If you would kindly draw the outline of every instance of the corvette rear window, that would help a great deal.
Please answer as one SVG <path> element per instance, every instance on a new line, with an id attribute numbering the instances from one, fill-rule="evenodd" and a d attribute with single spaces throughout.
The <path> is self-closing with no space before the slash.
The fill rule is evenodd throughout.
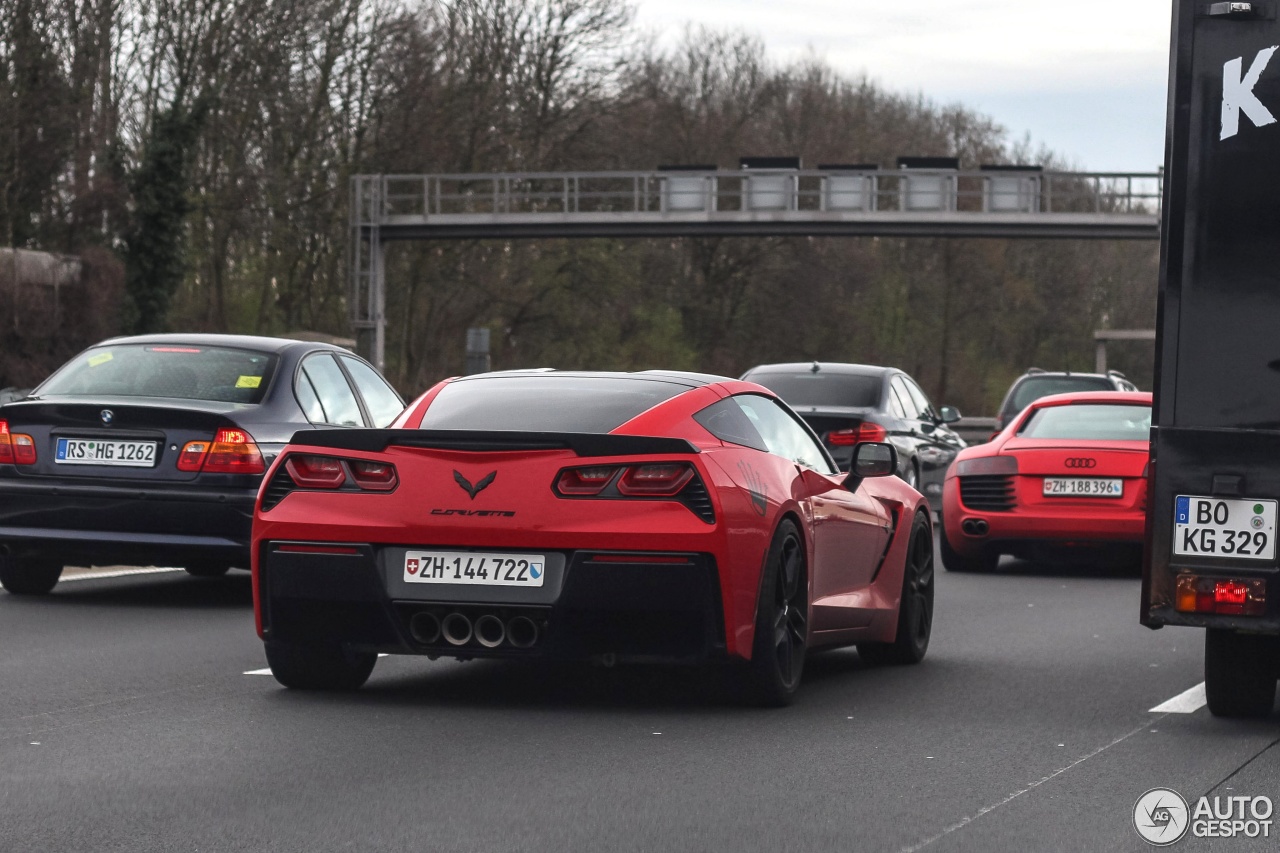
<path id="1" fill-rule="evenodd" d="M 278 359 L 273 353 L 224 347 L 166 343 L 112 345 L 92 348 L 69 362 L 37 390 L 40 396 L 89 396 L 158 397 L 251 404 L 259 403 L 265 394 Z"/>
<path id="2" fill-rule="evenodd" d="M 420 424 L 423 429 L 503 430 L 590 433 L 607 433 L 651 408 L 690 389 L 685 385 L 655 380 L 603 377 L 542 375 L 497 376 L 455 381 L 444 387 L 428 408 Z"/>
<path id="3" fill-rule="evenodd" d="M 752 373 L 744 378 L 748 381 L 754 382 L 771 390 L 793 407 L 824 407 L 828 406 L 873 408 L 879 406 L 883 384 L 883 377 L 876 375 L 859 375 L 828 373 L 777 373 Z"/>
<path id="4" fill-rule="evenodd" d="M 1019 437 L 1049 439 L 1114 440 L 1148 441 L 1151 424 L 1151 407 L 1144 405 L 1081 404 L 1047 407 L 1035 411 L 1019 432 Z"/>

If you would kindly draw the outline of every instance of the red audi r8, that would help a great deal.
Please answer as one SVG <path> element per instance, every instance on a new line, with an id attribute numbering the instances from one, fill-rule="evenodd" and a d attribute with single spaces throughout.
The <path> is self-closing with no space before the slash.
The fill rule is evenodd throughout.
<path id="1" fill-rule="evenodd" d="M 852 473 L 841 473 L 810 428 L 770 391 L 751 383 L 689 373 L 568 373 L 515 370 L 443 381 L 407 409 L 390 429 L 300 431 L 272 465 L 259 495 L 252 536 L 256 622 L 273 675 L 288 688 L 358 688 L 369 676 L 379 652 L 430 656 L 666 661 L 738 661 L 742 682 L 759 702 L 785 704 L 799 685 L 807 649 L 853 644 L 872 662 L 915 663 L 924 657 L 931 632 L 934 581 L 931 518 L 924 497 L 897 478 L 893 446 L 869 442 L 859 447 Z"/>
<path id="2" fill-rule="evenodd" d="M 1103 551 L 1137 554 L 1140 550 L 1144 532 L 1152 394 L 1138 392 L 1085 392 L 1048 396 L 1035 401 L 989 443 L 962 450 L 949 469 L 944 483 L 941 548 L 944 566 L 951 571 L 992 571 L 1003 553 L 1038 558 Z"/>

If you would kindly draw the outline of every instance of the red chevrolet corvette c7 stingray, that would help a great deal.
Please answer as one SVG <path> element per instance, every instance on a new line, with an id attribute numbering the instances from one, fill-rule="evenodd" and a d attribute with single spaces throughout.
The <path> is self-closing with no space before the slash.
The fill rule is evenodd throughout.
<path id="1" fill-rule="evenodd" d="M 889 444 L 860 445 L 852 474 L 841 473 L 803 420 L 770 392 L 756 384 L 692 373 L 574 373 L 514 371 L 446 380 L 426 392 L 389 428 L 298 432 L 263 480 L 253 528 L 254 594 L 258 628 L 273 673 L 283 685 L 299 688 L 355 688 L 368 679 L 379 652 L 439 656 L 736 663 L 750 695 L 764 703 L 787 703 L 799 683 L 807 649 L 856 644 L 864 659 L 909 664 L 923 659 L 931 632 L 934 582 L 931 518 L 924 497 L 894 476 L 895 452 Z"/>

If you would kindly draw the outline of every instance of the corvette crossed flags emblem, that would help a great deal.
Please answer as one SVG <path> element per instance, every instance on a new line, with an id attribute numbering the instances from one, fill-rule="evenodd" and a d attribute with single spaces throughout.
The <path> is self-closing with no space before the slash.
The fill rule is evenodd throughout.
<path id="1" fill-rule="evenodd" d="M 455 470 L 453 473 L 454 478 L 458 485 L 469 494 L 473 501 L 478 494 L 494 482 L 496 475 L 496 470 L 490 473 L 473 485 L 470 481 L 459 472 Z"/>

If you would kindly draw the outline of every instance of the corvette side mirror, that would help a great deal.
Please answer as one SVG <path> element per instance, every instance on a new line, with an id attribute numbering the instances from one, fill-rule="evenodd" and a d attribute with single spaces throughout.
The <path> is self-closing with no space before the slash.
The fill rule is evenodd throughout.
<path id="1" fill-rule="evenodd" d="M 860 479 L 872 477 L 881 477 L 893 475 L 896 471 L 898 466 L 897 449 L 889 443 L 867 442 L 857 445 L 852 470 L 853 477 Z"/>

